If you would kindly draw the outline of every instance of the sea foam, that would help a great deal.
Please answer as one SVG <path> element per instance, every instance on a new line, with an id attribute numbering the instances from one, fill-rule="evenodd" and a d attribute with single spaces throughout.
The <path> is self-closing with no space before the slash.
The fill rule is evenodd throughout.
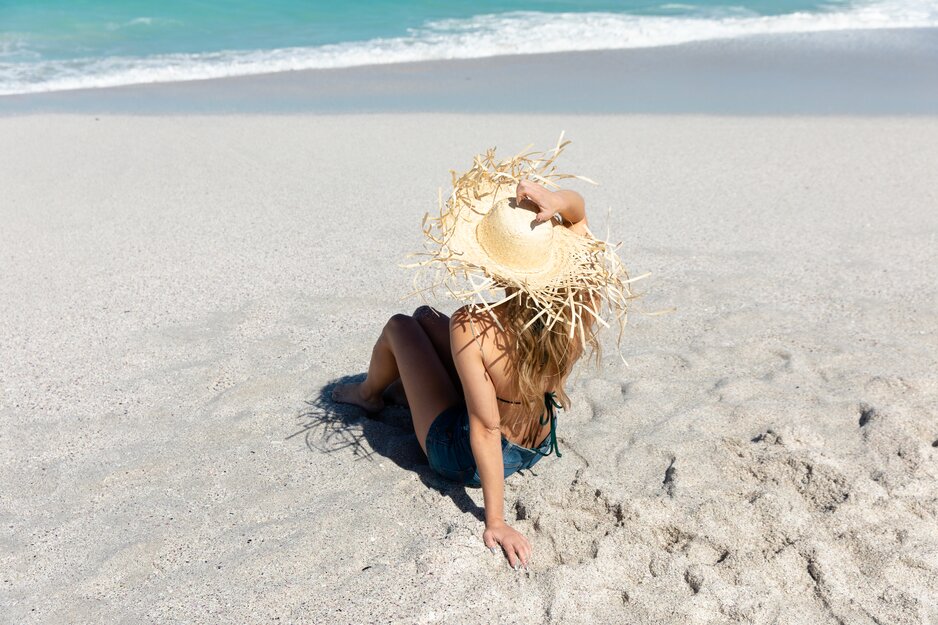
<path id="1" fill-rule="evenodd" d="M 155 55 L 143 57 L 122 56 L 10 63 L 0 61 L 0 95 L 16 94 L 158 82 L 193 80 L 297 70 L 335 68 L 432 60 L 462 59 L 555 52 L 654 47 L 706 40 L 733 38 L 760 34 L 938 26 L 938 4 L 930 0 L 891 0 L 854 5 L 824 13 L 800 12 L 769 16 L 712 13 L 704 16 L 645 16 L 611 13 L 563 13 L 517 12 L 427 22 L 423 27 L 410 30 L 405 36 L 309 47 Z"/>

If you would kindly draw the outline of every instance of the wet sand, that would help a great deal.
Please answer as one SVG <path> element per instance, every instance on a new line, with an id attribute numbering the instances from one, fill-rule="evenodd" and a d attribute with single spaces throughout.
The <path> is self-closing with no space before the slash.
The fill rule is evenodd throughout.
<path id="1" fill-rule="evenodd" d="M 540 54 L 296 71 L 227 78 L 7 96 L 0 96 L 0 115 L 43 112 L 97 114 L 249 114 L 417 112 L 591 114 L 846 115 L 938 115 L 938 27 L 763 35 L 649 48 Z"/>

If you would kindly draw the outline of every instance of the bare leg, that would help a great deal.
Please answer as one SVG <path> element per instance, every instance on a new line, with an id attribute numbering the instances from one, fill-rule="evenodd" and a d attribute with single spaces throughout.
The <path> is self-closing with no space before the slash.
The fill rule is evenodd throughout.
<path id="1" fill-rule="evenodd" d="M 418 322 L 426 333 L 443 365 L 457 389 L 462 393 L 461 384 L 452 356 L 450 336 L 450 318 L 429 306 L 421 306 L 414 311 L 413 316 Z"/>
<path id="2" fill-rule="evenodd" d="M 391 383 L 384 392 L 383 399 L 390 404 L 400 406 L 407 407 L 409 406 L 400 377 L 398 379 Z"/>
<path id="3" fill-rule="evenodd" d="M 429 306 L 420 306 L 414 312 L 412 316 L 419 324 L 430 340 L 440 360 L 458 392 L 462 395 L 462 389 L 452 357 L 450 342 L 449 326 L 450 318 Z M 384 398 L 395 405 L 408 406 L 407 396 L 399 379 L 390 384 L 384 392 Z"/>
<path id="4" fill-rule="evenodd" d="M 361 384 L 338 385 L 333 392 L 333 399 L 340 402 L 351 403 L 372 411 L 383 406 L 382 391 L 396 379 L 400 377 L 410 405 L 415 431 L 421 447 L 426 451 L 426 436 L 432 422 L 444 410 L 460 402 L 461 398 L 426 333 L 415 319 L 406 315 L 401 314 L 391 317 L 374 347 L 367 377 Z"/>
<path id="5" fill-rule="evenodd" d="M 359 406 L 369 413 L 376 413 L 382 410 L 385 405 L 380 392 L 376 390 L 383 380 L 393 380 L 399 378 L 397 363 L 390 346 L 389 339 L 392 324 L 397 316 L 396 314 L 386 325 L 373 348 L 372 354 L 366 378 L 362 383 L 354 384 L 340 384 L 333 389 L 332 396 L 333 400 L 342 403 L 347 403 Z"/>

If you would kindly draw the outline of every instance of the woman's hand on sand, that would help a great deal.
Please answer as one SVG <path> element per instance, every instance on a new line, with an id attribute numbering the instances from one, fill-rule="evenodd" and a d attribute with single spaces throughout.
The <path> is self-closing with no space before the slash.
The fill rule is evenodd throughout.
<path id="1" fill-rule="evenodd" d="M 562 202 L 558 202 L 556 194 L 550 191 L 538 183 L 527 180 L 521 180 L 518 184 L 516 190 L 516 201 L 519 205 L 537 210 L 536 220 L 540 222 L 547 221 L 552 218 L 559 212 L 562 207 Z"/>
<path id="2" fill-rule="evenodd" d="M 483 534 L 484 544 L 494 553 L 500 545 L 510 565 L 516 570 L 522 567 L 527 568 L 532 550 L 529 542 L 522 534 L 506 524 L 502 524 L 487 527 Z"/>

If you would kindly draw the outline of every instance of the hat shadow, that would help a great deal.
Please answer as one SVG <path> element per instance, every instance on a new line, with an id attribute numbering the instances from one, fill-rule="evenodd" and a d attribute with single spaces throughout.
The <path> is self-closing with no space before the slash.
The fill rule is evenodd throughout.
<path id="1" fill-rule="evenodd" d="M 538 206 L 526 199 L 519 203 L 516 197 L 512 197 L 508 199 L 508 205 L 512 208 L 516 208 L 529 211 L 532 215 L 530 224 L 529 225 L 531 230 L 533 230 L 542 223 L 535 218 L 540 211 Z"/>
<path id="2" fill-rule="evenodd" d="M 484 522 L 484 511 L 469 497 L 465 485 L 446 480 L 431 469 L 415 435 L 409 409 L 398 406 L 388 406 L 376 414 L 369 414 L 359 407 L 335 402 L 332 398 L 332 390 L 339 384 L 359 383 L 365 379 L 365 374 L 343 376 L 331 380 L 310 398 L 304 401 L 304 405 L 296 416 L 298 429 L 286 437 L 287 440 L 302 440 L 310 452 L 332 454 L 338 453 L 351 455 L 358 461 L 374 462 L 379 457 L 387 458 L 402 468 L 416 473 L 425 485 L 452 499 L 461 512 L 472 514 Z"/>

